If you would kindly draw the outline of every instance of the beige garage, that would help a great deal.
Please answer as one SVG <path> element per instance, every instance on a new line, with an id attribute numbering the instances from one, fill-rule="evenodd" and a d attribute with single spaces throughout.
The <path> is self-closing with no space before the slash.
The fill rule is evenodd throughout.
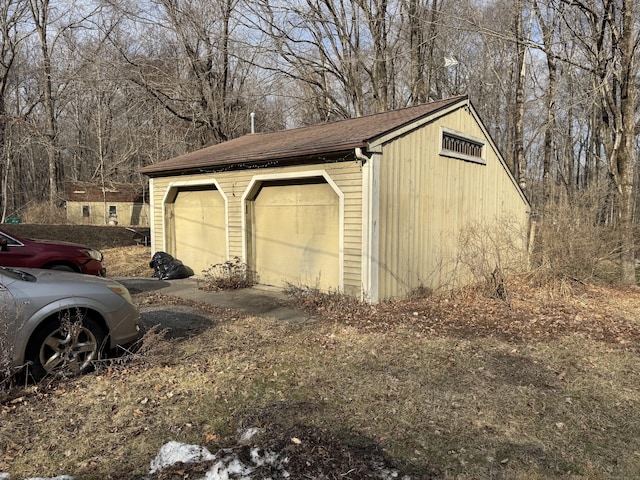
<path id="1" fill-rule="evenodd" d="M 171 226 L 171 231 L 168 237 L 170 251 L 175 252 L 174 256 L 191 268 L 198 274 L 215 264 L 223 262 L 227 259 L 225 200 L 219 191 L 213 186 L 176 187 L 173 200 L 166 203 L 167 224 Z"/>
<path id="2" fill-rule="evenodd" d="M 261 183 L 254 198 L 250 203 L 251 245 L 249 256 L 251 269 L 257 273 L 259 283 L 268 285 L 283 286 L 289 284 L 300 286 L 313 286 L 325 290 L 334 289 L 339 283 L 340 257 L 339 252 L 339 198 L 329 184 L 321 178 L 301 179 Z"/>
<path id="3" fill-rule="evenodd" d="M 201 269 L 213 258 L 238 259 L 256 274 L 260 284 L 281 286 L 288 283 L 351 295 L 372 302 L 409 295 L 416 290 L 448 288 L 474 280 L 473 265 L 466 264 L 468 252 L 462 239 L 470 231 L 492 231 L 497 226 L 509 226 L 506 251 L 488 254 L 490 268 L 526 263 L 530 205 L 466 95 L 402 109 L 329 123 L 274 132 L 249 134 L 140 169 L 150 176 L 152 251 L 166 250 Z M 218 196 L 216 201 L 202 192 L 205 184 Z"/>

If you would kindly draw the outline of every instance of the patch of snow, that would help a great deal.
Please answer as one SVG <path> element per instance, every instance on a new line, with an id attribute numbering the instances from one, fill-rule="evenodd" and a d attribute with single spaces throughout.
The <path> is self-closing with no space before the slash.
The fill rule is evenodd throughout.
<path id="1" fill-rule="evenodd" d="M 210 453 L 205 447 L 194 445 L 189 445 L 174 441 L 170 441 L 162 446 L 158 454 L 151 463 L 149 473 L 154 473 L 168 466 L 178 462 L 189 463 L 195 463 L 203 461 L 214 460 L 215 456 Z"/>
<path id="2" fill-rule="evenodd" d="M 276 453 L 262 450 L 262 449 L 256 447 L 250 450 L 251 459 L 254 464 L 259 467 L 266 465 L 275 465 L 279 461 L 279 457 Z M 286 463 L 286 460 L 283 462 Z"/>
<path id="3" fill-rule="evenodd" d="M 278 478 L 288 478 L 289 474 L 283 468 L 283 462 L 278 455 L 272 452 L 258 448 L 252 448 L 249 453 L 250 460 L 249 464 L 243 462 L 235 449 L 223 449 L 213 455 L 205 448 L 194 445 L 188 445 L 173 441 L 162 446 L 157 456 L 151 463 L 150 473 L 155 473 L 177 462 L 188 463 L 195 463 L 203 461 L 215 461 L 206 473 L 202 480 L 251 480 L 251 475 L 255 469 L 268 465 L 278 472 Z"/>
<path id="4" fill-rule="evenodd" d="M 231 479 L 244 480 L 250 480 L 249 476 L 253 469 L 241 462 L 233 452 L 228 452 L 223 457 L 208 470 L 204 478 L 206 480 L 227 480 Z"/>
<path id="5" fill-rule="evenodd" d="M 158 473 L 164 469 L 179 462 L 184 464 L 206 462 L 211 462 L 211 466 L 200 480 L 252 480 L 252 476 L 255 472 L 263 480 L 275 480 L 290 479 L 290 475 L 286 470 L 289 458 L 272 451 L 257 447 L 240 446 L 233 448 L 220 449 L 214 456 L 206 447 L 187 444 L 175 441 L 169 441 L 162 446 L 157 455 L 150 463 L 149 476 Z M 411 480 L 408 476 L 400 477 L 398 471 L 387 468 L 383 463 L 373 465 L 380 480 Z M 253 428 L 241 433 L 240 439 L 246 442 L 261 430 Z M 31 478 L 25 480 L 75 480 L 72 476 L 64 475 L 50 478 Z M 0 472 L 0 480 L 11 480 L 11 474 Z M 271 476 L 265 478 L 264 471 L 255 471 L 264 467 L 271 472 Z"/>
<path id="6" fill-rule="evenodd" d="M 241 433 L 240 433 L 238 441 L 241 444 L 245 444 L 249 442 L 253 437 L 259 433 L 263 430 L 257 427 L 252 427 L 245 430 Z"/>

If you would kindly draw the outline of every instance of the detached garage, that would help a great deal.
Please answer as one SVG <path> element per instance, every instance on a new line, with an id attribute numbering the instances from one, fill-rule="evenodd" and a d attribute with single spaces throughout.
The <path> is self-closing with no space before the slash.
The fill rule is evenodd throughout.
<path id="1" fill-rule="evenodd" d="M 256 273 L 258 283 L 283 287 L 290 284 L 343 292 L 372 301 L 404 296 L 419 287 L 436 288 L 451 284 L 452 275 L 460 277 L 453 283 L 466 281 L 455 265 L 462 247 L 455 241 L 463 230 L 471 225 L 488 227 L 502 217 L 517 225 L 515 246 L 525 252 L 526 247 L 530 206 L 504 162 L 466 95 L 414 107 L 326 124 L 271 133 L 251 134 L 143 168 L 142 172 L 150 177 L 152 249 L 172 254 L 198 273 L 237 255 Z"/>

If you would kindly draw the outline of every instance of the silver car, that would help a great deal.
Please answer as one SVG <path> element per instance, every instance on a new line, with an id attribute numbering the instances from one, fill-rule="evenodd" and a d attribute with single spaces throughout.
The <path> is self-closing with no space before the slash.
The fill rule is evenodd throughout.
<path id="1" fill-rule="evenodd" d="M 50 270 L 0 267 L 0 367 L 25 368 L 28 376 L 36 380 L 54 374 L 70 375 L 83 373 L 89 370 L 105 351 L 114 349 L 119 345 L 127 345 L 139 338 L 141 333 L 140 316 L 137 306 L 133 304 L 129 291 L 122 285 L 112 280 L 98 277 Z"/>

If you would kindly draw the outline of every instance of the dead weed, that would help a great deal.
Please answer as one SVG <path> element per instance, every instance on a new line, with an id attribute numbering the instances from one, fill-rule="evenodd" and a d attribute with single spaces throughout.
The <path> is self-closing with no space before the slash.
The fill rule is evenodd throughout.
<path id="1" fill-rule="evenodd" d="M 405 300 L 392 300 L 372 305 L 333 293 L 327 293 L 312 289 L 289 289 L 288 293 L 298 306 L 327 319 L 368 331 L 384 331 L 390 328 L 404 327 L 423 334 L 442 337 L 455 336 L 465 338 L 491 337 L 513 342 L 547 341 L 564 336 L 578 334 L 590 339 L 628 347 L 637 346 L 640 339 L 640 326 L 637 321 L 640 316 L 640 287 L 612 287 L 591 285 L 565 279 L 560 290 L 554 284 L 547 288 L 541 288 L 527 276 L 509 278 L 508 283 L 508 302 L 488 295 L 484 285 L 464 288 L 454 291 L 424 296 L 411 296 Z"/>

